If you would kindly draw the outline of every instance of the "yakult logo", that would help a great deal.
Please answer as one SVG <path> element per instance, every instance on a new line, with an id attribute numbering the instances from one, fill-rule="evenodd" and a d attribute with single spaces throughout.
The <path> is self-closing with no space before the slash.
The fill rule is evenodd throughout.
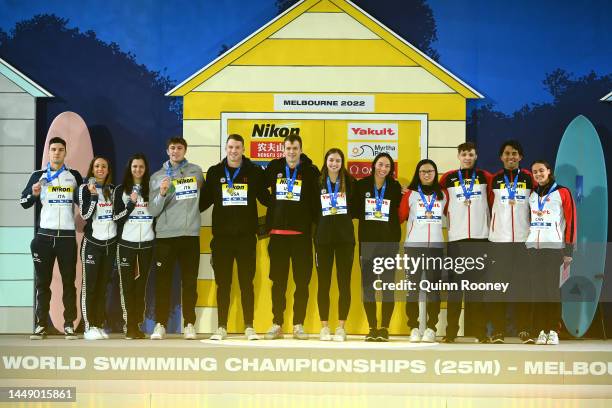
<path id="1" fill-rule="evenodd" d="M 348 140 L 398 140 L 398 127 L 397 123 L 348 123 Z"/>

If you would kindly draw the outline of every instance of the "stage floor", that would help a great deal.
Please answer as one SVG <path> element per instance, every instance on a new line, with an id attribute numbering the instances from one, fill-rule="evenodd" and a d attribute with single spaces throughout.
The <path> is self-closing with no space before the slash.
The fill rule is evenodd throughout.
<path id="1" fill-rule="evenodd" d="M 114 408 L 125 406 L 292 406 L 288 401 L 298 400 L 297 406 L 381 406 L 411 405 L 448 407 L 455 406 L 521 406 L 524 401 L 540 398 L 543 403 L 534 405 L 603 407 L 612 405 L 612 341 L 592 340 L 563 341 L 557 346 L 522 345 L 516 338 L 508 338 L 506 344 L 476 344 L 473 338 L 459 338 L 456 344 L 426 343 L 410 344 L 405 337 L 392 339 L 387 343 L 365 343 L 362 336 L 352 336 L 344 343 L 322 342 L 313 338 L 307 341 L 289 339 L 269 341 L 263 340 L 249 342 L 235 335 L 224 341 L 187 341 L 176 335 L 162 341 L 140 340 L 125 340 L 118 334 L 104 341 L 66 340 L 61 337 L 51 337 L 43 341 L 30 341 L 26 335 L 0 335 L 0 376 L 3 386 L 75 386 L 83 401 L 112 401 Z"/>

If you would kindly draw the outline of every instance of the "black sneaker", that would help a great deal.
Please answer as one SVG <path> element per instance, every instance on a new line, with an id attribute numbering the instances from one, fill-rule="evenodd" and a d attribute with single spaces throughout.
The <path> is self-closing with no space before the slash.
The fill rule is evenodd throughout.
<path id="1" fill-rule="evenodd" d="M 389 340 L 388 328 L 382 328 L 378 330 L 378 331 L 376 339 L 377 342 L 388 342 Z"/>
<path id="2" fill-rule="evenodd" d="M 519 338 L 523 344 L 534 344 L 534 340 L 529 333 L 530 332 L 525 331 L 521 331 L 519 334 Z"/>
<path id="3" fill-rule="evenodd" d="M 125 335 L 125 339 L 129 340 L 138 339 L 142 339 L 146 338 L 146 336 L 143 332 L 138 329 L 128 329 L 126 334 Z"/>
<path id="4" fill-rule="evenodd" d="M 483 344 L 487 344 L 491 342 L 490 338 L 488 336 L 484 335 L 476 338 L 476 343 Z"/>
<path id="5" fill-rule="evenodd" d="M 503 344 L 505 343 L 505 339 L 503 334 L 501 333 L 495 333 L 491 339 L 491 342 L 495 344 Z"/>
<path id="6" fill-rule="evenodd" d="M 367 342 L 373 342 L 377 341 L 378 333 L 377 329 L 375 328 L 370 328 L 369 333 L 366 335 L 365 340 Z"/>
<path id="7" fill-rule="evenodd" d="M 64 335 L 66 340 L 77 340 L 78 338 L 73 328 L 69 326 L 64 328 Z"/>
<path id="8" fill-rule="evenodd" d="M 47 336 L 47 328 L 42 326 L 38 325 L 32 335 L 29 336 L 30 340 L 42 340 L 46 338 Z"/>
<path id="9" fill-rule="evenodd" d="M 456 336 L 444 336 L 442 340 L 443 343 L 455 343 Z"/>

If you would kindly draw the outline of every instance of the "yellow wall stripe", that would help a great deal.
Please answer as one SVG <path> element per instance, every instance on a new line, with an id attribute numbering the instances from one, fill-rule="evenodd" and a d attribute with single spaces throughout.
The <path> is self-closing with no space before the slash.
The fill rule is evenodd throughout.
<path id="1" fill-rule="evenodd" d="M 196 305 L 198 307 L 216 307 L 216 285 L 214 280 L 203 280 L 201 279 L 197 281 L 197 287 L 198 299 Z"/>
<path id="2" fill-rule="evenodd" d="M 212 236 L 212 227 L 206 226 L 200 228 L 200 253 L 209 254 L 211 253 L 210 244 L 210 243 Z"/>
<path id="3" fill-rule="evenodd" d="M 309 9 L 308 8 L 308 12 L 343 12 L 339 8 L 329 1 L 327 0 L 323 0 L 318 3 Z"/>
<path id="4" fill-rule="evenodd" d="M 254 48 L 235 61 L 232 65 L 289 66 L 303 65 L 326 66 L 417 66 L 415 62 L 382 40 L 334 40 L 300 39 L 294 40 L 282 39 L 264 40 L 259 46 Z"/>

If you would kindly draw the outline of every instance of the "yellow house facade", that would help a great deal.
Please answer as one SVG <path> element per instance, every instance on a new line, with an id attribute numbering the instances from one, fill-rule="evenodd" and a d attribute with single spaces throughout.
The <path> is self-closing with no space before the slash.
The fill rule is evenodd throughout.
<path id="1" fill-rule="evenodd" d="M 348 0 L 304 0 L 292 7 L 170 91 L 167 96 L 184 97 L 183 134 L 189 145 L 188 159 L 206 169 L 224 157 L 224 143 L 228 134 L 238 133 L 245 137 L 246 155 L 262 164 L 282 154 L 281 143 L 285 134 L 298 133 L 304 141 L 303 150 L 320 168 L 326 149 L 339 146 L 346 154 L 348 169 L 357 177 L 366 176 L 372 158 L 381 151 L 389 152 L 397 163 L 397 176 L 404 186 L 412 176 L 416 163 L 423 158 L 435 160 L 441 173 L 457 167 L 456 146 L 466 139 L 466 101 L 483 96 Z M 198 332 L 211 333 L 216 327 L 215 285 L 210 260 L 211 219 L 209 210 L 202 216 L 201 254 L 198 290 Z M 258 332 L 265 331 L 272 321 L 266 238 L 258 242 L 258 263 L 255 283 L 256 293 L 255 327 Z M 347 323 L 348 333 L 365 333 L 367 325 L 361 302 L 360 272 L 357 260 L 353 268 L 351 309 Z M 243 331 L 237 279 L 234 279 L 228 329 L 231 333 Z M 319 329 L 316 295 L 316 273 L 313 273 L 305 328 L 312 333 L 318 333 Z M 393 334 L 407 333 L 404 308 L 397 306 L 391 328 Z M 293 285 L 289 283 L 286 322 L 291 322 Z M 330 324 L 335 324 L 337 291 L 333 291 L 331 297 Z"/>

